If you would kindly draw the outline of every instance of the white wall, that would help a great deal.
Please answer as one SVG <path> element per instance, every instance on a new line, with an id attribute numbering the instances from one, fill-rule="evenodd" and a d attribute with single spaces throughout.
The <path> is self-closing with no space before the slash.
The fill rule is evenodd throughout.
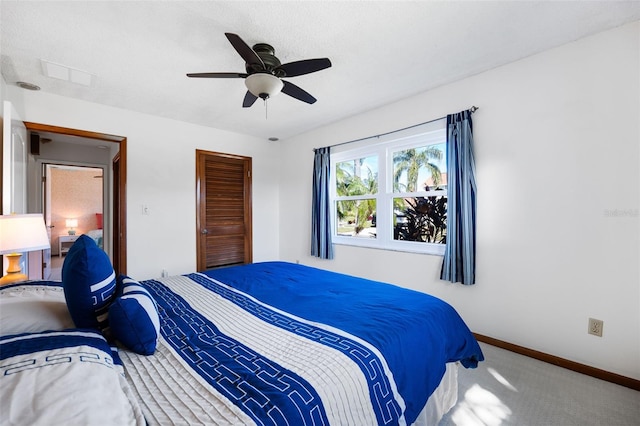
<path id="1" fill-rule="evenodd" d="M 2 181 L 1 175 L 3 177 L 4 165 L 4 131 L 0 131 L 0 152 L 3 152 L 3 157 L 1 162 L 0 160 L 0 181 Z M 0 73 L 0 105 L 4 105 L 5 98 L 6 94 L 6 83 L 3 75 Z M 4 120 L 4 108 L 0 108 L 0 128 L 4 129 L 3 128 Z M 2 208 L 1 201 L 0 204 L 0 213 L 3 213 Z M 2 271 L 6 270 L 3 263 L 3 265 L 0 265 L 3 268 Z M 0 188 L 2 188 L 2 182 L 0 182 Z"/>
<path id="2" fill-rule="evenodd" d="M 639 272 L 640 110 L 639 22 L 581 40 L 284 141 L 280 186 L 281 233 L 280 254 L 282 259 L 394 283 L 442 297 L 456 307 L 473 331 L 640 380 L 640 276 Z M 310 201 L 313 156 L 312 149 L 397 129 L 472 107 L 481 107 L 474 115 L 474 127 L 478 190 L 477 285 L 469 287 L 438 280 L 442 257 L 336 246 L 336 259 L 329 261 L 309 257 Z M 587 335 L 588 317 L 604 320 L 604 337 Z"/>
<path id="3" fill-rule="evenodd" d="M 6 84 L 4 77 L 1 73 L 0 76 L 0 102 L 2 102 L 5 100 Z M 0 117 L 4 116 L 3 115 L 3 112 L 0 111 Z"/>
<path id="4" fill-rule="evenodd" d="M 278 145 L 256 138 L 210 128 L 71 99 L 42 92 L 31 92 L 7 85 L 8 98 L 20 100 L 24 107 L 20 114 L 25 121 L 98 132 L 127 137 L 127 273 L 137 279 L 158 278 L 164 268 L 172 275 L 196 271 L 196 243 L 195 150 L 200 149 L 253 157 L 253 211 L 254 261 L 277 259 L 279 246 L 278 213 Z M 149 206 L 150 215 L 142 215 L 142 204 Z"/>

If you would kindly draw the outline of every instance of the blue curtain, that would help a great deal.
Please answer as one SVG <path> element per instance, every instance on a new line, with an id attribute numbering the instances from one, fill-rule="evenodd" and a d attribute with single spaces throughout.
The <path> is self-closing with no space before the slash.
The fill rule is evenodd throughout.
<path id="1" fill-rule="evenodd" d="M 334 255 L 333 250 L 333 245 L 331 239 L 331 208 L 329 195 L 330 169 L 330 147 L 321 148 L 315 149 L 315 153 L 313 173 L 312 212 L 311 255 L 324 259 L 333 259 Z"/>
<path id="2" fill-rule="evenodd" d="M 476 221 L 476 189 L 471 110 L 447 116 L 447 155 L 448 203 L 446 248 L 441 273 L 441 279 L 453 282 L 459 282 L 466 285 L 475 284 Z"/>

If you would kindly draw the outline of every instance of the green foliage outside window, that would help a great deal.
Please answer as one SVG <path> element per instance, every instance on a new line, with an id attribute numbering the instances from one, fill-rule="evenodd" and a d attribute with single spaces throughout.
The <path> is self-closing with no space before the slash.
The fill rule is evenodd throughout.
<path id="1" fill-rule="evenodd" d="M 443 143 L 395 151 L 392 155 L 392 164 L 393 192 L 405 195 L 393 198 L 393 239 L 398 240 L 445 244 L 446 238 L 447 199 L 445 191 L 443 195 L 418 196 L 410 193 L 426 191 L 444 191 L 442 187 L 444 176 L 440 166 L 444 164 L 445 148 Z M 378 192 L 377 155 L 340 162 L 336 164 L 336 196 L 341 197 L 354 197 L 350 199 L 341 199 L 336 202 L 337 231 L 339 235 L 347 236 L 376 237 L 376 199 Z M 366 229 L 370 232 L 360 235 Z"/>
<path id="2" fill-rule="evenodd" d="M 447 200 L 446 196 L 394 198 L 394 211 L 403 213 L 394 215 L 394 239 L 398 240 L 446 244 L 446 228 Z M 443 145 L 432 145 L 424 147 L 408 149 L 403 151 L 394 152 L 393 158 L 394 170 L 394 192 L 414 192 L 420 190 L 428 191 L 433 190 L 444 190 L 439 187 L 442 179 L 442 172 L 436 163 L 444 159 Z M 422 168 L 428 172 L 433 188 L 425 184 L 423 188 L 418 189 L 418 177 Z"/>
<path id="3" fill-rule="evenodd" d="M 434 243 L 446 244 L 446 236 L 447 200 L 446 196 L 430 196 L 426 197 L 420 197 L 401 199 L 407 206 L 403 211 L 405 220 L 401 222 L 396 221 L 394 228 L 394 240 L 401 240 Z"/>
<path id="4" fill-rule="evenodd" d="M 377 173 L 374 174 L 370 168 L 366 167 L 363 170 L 363 165 L 366 159 L 363 158 L 354 160 L 338 163 L 336 169 L 336 192 L 338 196 L 358 196 L 371 194 L 372 195 L 376 194 L 378 190 L 378 184 Z M 342 231 L 348 231 L 352 229 L 356 236 L 360 234 L 364 229 L 374 227 L 373 219 L 376 209 L 376 202 L 375 198 L 366 198 L 355 200 L 342 200 L 337 203 L 337 217 L 340 222 L 345 222 L 349 225 Z M 362 178 L 363 171 L 366 173 L 366 177 Z"/>

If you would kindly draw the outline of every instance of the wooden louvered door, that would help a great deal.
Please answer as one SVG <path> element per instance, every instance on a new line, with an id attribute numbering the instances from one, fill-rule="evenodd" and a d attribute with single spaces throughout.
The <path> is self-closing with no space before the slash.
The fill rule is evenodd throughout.
<path id="1" fill-rule="evenodd" d="M 197 212 L 198 270 L 200 271 L 217 267 L 248 263 L 252 262 L 251 162 L 251 158 L 247 157 L 196 150 L 197 196 Z"/>

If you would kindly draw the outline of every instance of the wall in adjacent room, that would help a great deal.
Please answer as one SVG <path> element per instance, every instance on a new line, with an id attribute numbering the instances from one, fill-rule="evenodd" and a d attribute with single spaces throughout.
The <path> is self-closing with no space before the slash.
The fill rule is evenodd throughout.
<path id="1" fill-rule="evenodd" d="M 66 219 L 75 219 L 79 222 L 75 228 L 76 234 L 80 235 L 91 230 L 97 229 L 96 213 L 103 213 L 103 187 L 102 176 L 98 180 L 95 176 L 102 173 L 102 169 L 53 167 L 50 177 L 51 181 L 51 223 L 54 227 L 51 240 L 52 254 L 58 254 L 58 235 L 68 235 L 69 229 L 66 225 Z"/>
<path id="2" fill-rule="evenodd" d="M 316 130 L 283 142 L 280 187 L 281 232 L 280 251 L 281 259 L 393 283 L 439 296 L 456 307 L 472 331 L 640 380 L 640 219 L 639 215 L 640 175 L 640 23 L 634 23 L 610 30 Z M 470 108 L 473 104 L 481 108 L 473 115 L 478 189 L 477 232 L 477 285 L 468 287 L 439 280 L 442 257 L 338 246 L 333 262 L 309 257 L 313 148 L 388 132 Z M 604 320 L 604 336 L 597 337 L 587 334 L 588 317 Z"/>

